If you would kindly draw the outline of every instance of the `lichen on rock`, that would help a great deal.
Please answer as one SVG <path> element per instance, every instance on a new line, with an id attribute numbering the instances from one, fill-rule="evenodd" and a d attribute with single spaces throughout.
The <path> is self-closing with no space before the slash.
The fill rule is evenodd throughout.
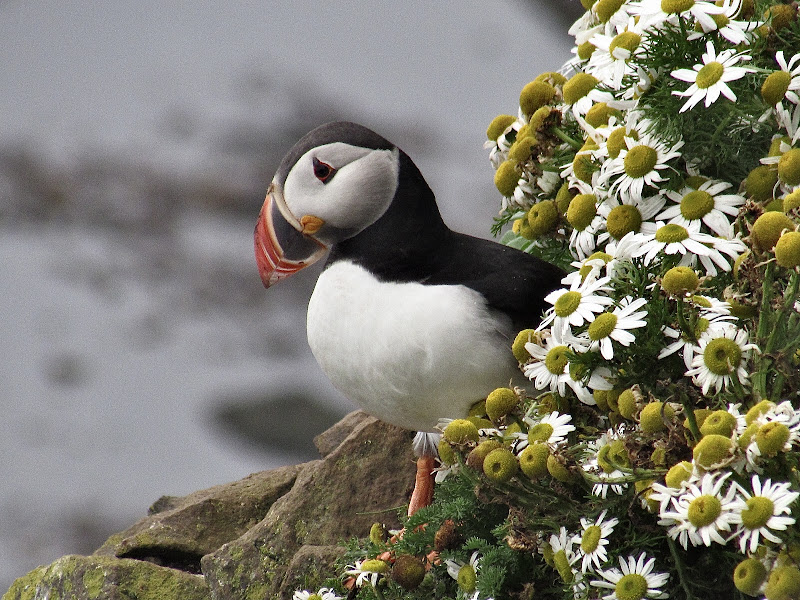
<path id="1" fill-rule="evenodd" d="M 320 586 L 326 579 L 337 575 L 333 566 L 344 550 L 340 543 L 352 537 L 367 537 L 377 512 L 386 524 L 399 526 L 395 510 L 407 503 L 414 477 L 411 432 L 385 424 L 360 412 L 350 414 L 316 440 L 322 459 L 253 474 L 241 480 L 199 491 L 180 498 L 163 497 L 153 504 L 149 515 L 125 531 L 112 536 L 91 556 L 65 556 L 16 580 L 1 600 L 110 600 L 135 598 L 139 600 L 258 600 L 290 597 L 294 589 Z M 408 469 L 391 468 L 397 465 L 409 465 Z"/>

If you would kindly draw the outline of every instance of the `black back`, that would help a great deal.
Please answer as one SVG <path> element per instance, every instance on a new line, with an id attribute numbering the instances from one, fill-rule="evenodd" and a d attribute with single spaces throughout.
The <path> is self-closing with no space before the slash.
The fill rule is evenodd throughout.
<path id="1" fill-rule="evenodd" d="M 400 151 L 400 171 L 397 191 L 390 207 L 379 220 L 355 236 L 334 245 L 327 264 L 346 259 L 361 265 L 381 280 L 399 282 L 416 282 L 432 285 L 463 285 L 482 293 L 490 307 L 509 315 L 516 330 L 537 326 L 545 308 L 544 296 L 559 286 L 564 273 L 560 268 L 519 250 L 491 241 L 451 231 L 442 220 L 433 193 L 416 166 L 404 152 Z"/>

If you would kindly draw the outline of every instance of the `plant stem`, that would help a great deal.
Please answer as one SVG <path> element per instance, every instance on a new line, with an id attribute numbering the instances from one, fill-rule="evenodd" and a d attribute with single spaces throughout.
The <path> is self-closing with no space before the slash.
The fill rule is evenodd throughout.
<path id="1" fill-rule="evenodd" d="M 690 398 L 685 393 L 681 393 L 681 401 L 684 407 L 684 411 L 687 421 L 688 428 L 695 441 L 699 441 L 702 436 L 699 430 Z"/>
<path id="2" fill-rule="evenodd" d="M 552 127 L 551 130 L 556 136 L 564 142 L 568 144 L 575 149 L 579 149 L 582 147 L 582 143 L 580 143 L 569 136 L 559 127 Z"/>
<path id="3" fill-rule="evenodd" d="M 378 587 L 377 585 L 373 585 L 371 584 L 374 592 L 378 600 L 385 600 L 385 598 L 382 592 Z"/>
<path id="4" fill-rule="evenodd" d="M 676 547 L 675 542 L 672 538 L 667 536 L 667 542 L 673 559 L 680 583 L 686 595 L 687 600 L 691 600 L 695 598 L 691 591 L 681 558 Z"/>
<path id="5" fill-rule="evenodd" d="M 774 330 L 771 307 L 774 272 L 774 262 L 770 261 L 766 264 L 762 286 L 762 296 L 756 332 L 756 342 L 762 351 L 753 379 L 753 391 L 755 402 L 767 397 L 767 383 L 768 373 L 772 360 L 766 353 L 770 329 Z"/>
<path id="6" fill-rule="evenodd" d="M 678 296 L 677 303 L 677 315 L 680 328 L 686 338 L 694 344 L 696 345 L 697 341 L 694 328 L 686 319 L 686 315 L 684 310 L 685 306 L 684 298 Z"/>

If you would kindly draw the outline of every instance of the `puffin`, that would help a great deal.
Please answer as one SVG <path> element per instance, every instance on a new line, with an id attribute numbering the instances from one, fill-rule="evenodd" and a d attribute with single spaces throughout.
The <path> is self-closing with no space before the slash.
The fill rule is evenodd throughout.
<path id="1" fill-rule="evenodd" d="M 456 232 L 445 225 L 430 187 L 407 153 L 369 128 L 350 122 L 333 122 L 315 128 L 299 140 L 283 158 L 269 186 L 255 228 L 254 241 L 256 260 L 262 283 L 268 288 L 329 254 L 307 307 L 307 339 L 314 357 L 335 388 L 368 413 L 385 422 L 418 432 L 413 445 L 418 457 L 416 483 L 409 504 L 409 516 L 432 501 L 437 435 L 439 421 L 467 417 L 470 408 L 498 387 L 509 385 L 520 376 L 519 364 L 510 349 L 517 332 L 540 323 L 547 293 L 561 286 L 562 269 L 522 251 L 488 240 Z"/>

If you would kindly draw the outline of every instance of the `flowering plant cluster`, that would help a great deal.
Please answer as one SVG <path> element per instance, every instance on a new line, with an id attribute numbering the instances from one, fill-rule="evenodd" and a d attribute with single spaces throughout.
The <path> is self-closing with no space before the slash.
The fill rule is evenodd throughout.
<path id="1" fill-rule="evenodd" d="M 466 418 L 443 423 L 435 502 L 408 519 L 404 536 L 387 541 L 377 525 L 368 542 L 350 546 L 349 585 L 364 597 L 449 598 L 545 598 L 641 600 L 645 598 L 800 598 L 800 472 L 800 26 L 797 3 L 759 0 L 581 0 L 587 12 L 571 27 L 575 55 L 562 72 L 543 73 L 521 90 L 518 115 L 500 115 L 489 125 L 487 147 L 503 201 L 494 230 L 504 243 L 562 265 L 568 273 L 538 327 L 519 333 L 512 347 L 528 385 L 496 390 Z"/>

